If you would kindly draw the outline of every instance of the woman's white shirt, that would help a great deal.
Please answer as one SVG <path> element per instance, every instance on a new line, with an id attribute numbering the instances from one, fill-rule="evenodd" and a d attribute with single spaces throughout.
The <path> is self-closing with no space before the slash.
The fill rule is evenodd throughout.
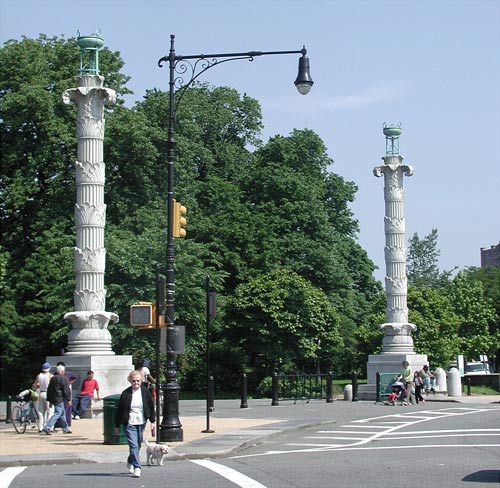
<path id="1" fill-rule="evenodd" d="M 146 421 L 143 411 L 143 405 L 141 387 L 137 390 L 133 390 L 132 395 L 131 406 L 129 418 L 129 424 L 134 425 L 143 425 Z"/>

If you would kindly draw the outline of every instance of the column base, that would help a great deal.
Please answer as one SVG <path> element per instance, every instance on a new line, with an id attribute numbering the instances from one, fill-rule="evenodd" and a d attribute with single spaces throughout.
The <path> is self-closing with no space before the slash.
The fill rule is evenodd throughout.
<path id="1" fill-rule="evenodd" d="M 80 355 L 74 356 L 65 355 L 61 356 L 47 356 L 45 360 L 51 364 L 51 372 L 54 372 L 57 362 L 62 361 L 66 364 L 66 369 L 76 375 L 78 378 L 72 386 L 72 396 L 77 397 L 80 391 L 82 382 L 87 376 L 87 371 L 91 370 L 94 371 L 94 379 L 98 382 L 100 389 L 99 393 L 101 398 L 111 395 L 119 394 L 130 385 L 127 379 L 128 375 L 134 368 L 132 362 L 132 356 L 128 355 Z M 91 411 L 93 417 L 98 416 L 102 411 L 101 402 L 96 402 L 92 401 Z"/>
<path id="2" fill-rule="evenodd" d="M 411 353 L 399 354 L 386 354 L 382 353 L 377 355 L 370 355 L 367 365 L 367 384 L 358 386 L 358 399 L 363 400 L 376 400 L 377 387 L 376 382 L 376 372 L 399 374 L 402 368 L 402 361 L 408 361 L 413 371 L 418 371 L 422 368 L 424 364 L 428 364 L 427 355 Z"/>

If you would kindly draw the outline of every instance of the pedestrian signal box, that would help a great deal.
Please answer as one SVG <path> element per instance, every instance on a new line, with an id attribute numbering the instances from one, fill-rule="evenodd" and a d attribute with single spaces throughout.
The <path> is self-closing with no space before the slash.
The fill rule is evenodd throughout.
<path id="1" fill-rule="evenodd" d="M 156 328 L 156 304 L 149 302 L 140 302 L 130 306 L 130 325 L 135 327 L 142 328 Z M 160 315 L 159 320 L 159 328 L 165 327 L 165 317 L 162 315 Z"/>

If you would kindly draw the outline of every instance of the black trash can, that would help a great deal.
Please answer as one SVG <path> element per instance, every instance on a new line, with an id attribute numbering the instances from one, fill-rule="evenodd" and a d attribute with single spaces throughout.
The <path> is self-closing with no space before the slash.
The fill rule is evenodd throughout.
<path id="1" fill-rule="evenodd" d="M 104 432 L 104 444 L 118 445 L 127 444 L 127 440 L 123 430 L 123 425 L 121 425 L 119 434 L 115 434 L 115 424 L 114 422 L 120 396 L 119 394 L 107 396 L 103 400 L 103 410 Z"/>

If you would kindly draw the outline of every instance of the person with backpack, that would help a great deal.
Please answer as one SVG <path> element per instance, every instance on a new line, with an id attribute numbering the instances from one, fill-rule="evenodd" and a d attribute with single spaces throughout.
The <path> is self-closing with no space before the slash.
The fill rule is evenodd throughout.
<path id="1" fill-rule="evenodd" d="M 47 420 L 52 416 L 53 412 L 51 408 L 49 408 L 49 403 L 47 399 L 47 392 L 50 381 L 53 376 L 50 372 L 51 364 L 46 362 L 42 366 L 42 370 L 36 377 L 33 383 L 33 387 L 39 394 L 36 405 L 36 409 L 38 414 L 38 424 L 39 432 L 43 431 L 43 427 Z"/>

